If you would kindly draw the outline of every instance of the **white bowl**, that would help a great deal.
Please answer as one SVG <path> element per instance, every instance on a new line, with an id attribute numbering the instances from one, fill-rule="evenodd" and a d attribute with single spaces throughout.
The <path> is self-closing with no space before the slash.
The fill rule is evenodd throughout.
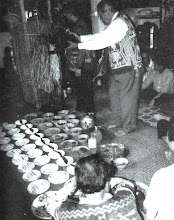
<path id="1" fill-rule="evenodd" d="M 50 139 L 52 142 L 59 143 L 67 139 L 68 137 L 68 135 L 64 133 L 58 133 L 60 134 L 55 134 L 50 137 Z"/>
<path id="2" fill-rule="evenodd" d="M 28 122 L 27 121 L 26 119 L 21 119 L 14 122 L 16 123 L 14 124 L 18 125 L 22 125 Z"/>
<path id="3" fill-rule="evenodd" d="M 16 134 L 20 132 L 20 129 L 18 128 L 14 128 L 12 129 L 7 132 L 9 134 L 7 135 L 12 135 Z"/>
<path id="4" fill-rule="evenodd" d="M 36 145 L 38 146 L 42 146 L 46 144 L 46 145 L 50 143 L 50 140 L 47 138 L 40 138 L 42 139 L 37 139 L 35 142 Z"/>
<path id="5" fill-rule="evenodd" d="M 49 163 L 41 167 L 41 173 L 45 175 L 49 175 L 54 172 L 56 172 L 59 168 L 60 167 L 56 164 L 52 163 Z"/>
<path id="6" fill-rule="evenodd" d="M 60 128 L 56 127 L 51 127 L 53 128 L 49 128 L 44 131 L 44 133 L 46 136 L 50 136 L 60 133 Z"/>
<path id="7" fill-rule="evenodd" d="M 75 124 L 76 127 L 79 123 L 80 121 L 81 120 L 74 118 L 76 119 L 68 119 L 68 122 L 71 123 Z"/>
<path id="8" fill-rule="evenodd" d="M 2 137 L 4 138 L 0 138 L 0 145 L 4 145 L 9 143 L 11 140 L 11 138 L 9 137 Z"/>
<path id="9" fill-rule="evenodd" d="M 3 129 L 10 130 L 16 127 L 16 124 L 7 124 L 3 127 L 5 128 Z"/>
<path id="10" fill-rule="evenodd" d="M 34 159 L 34 164 L 37 166 L 42 166 L 50 162 L 50 157 L 46 155 L 40 155 L 42 156 L 38 156 L 38 157 Z"/>
<path id="11" fill-rule="evenodd" d="M 20 127 L 21 130 L 26 130 L 33 127 L 33 125 L 31 124 L 27 124 L 29 123 L 22 125 Z"/>
<path id="12" fill-rule="evenodd" d="M 16 146 L 23 147 L 21 146 L 25 145 L 29 143 L 29 139 L 27 138 L 24 138 L 17 140 L 15 143 Z"/>
<path id="13" fill-rule="evenodd" d="M 71 119 L 75 119 L 76 117 L 76 115 L 74 114 L 70 114 L 63 117 L 67 120 Z"/>
<path id="14" fill-rule="evenodd" d="M 119 170 L 120 170 L 124 169 L 127 165 L 128 163 L 128 159 L 122 157 L 120 158 L 116 158 L 114 161 L 115 164 L 118 169 Z"/>
<path id="15" fill-rule="evenodd" d="M 79 142 L 82 143 L 88 142 L 87 141 L 89 137 L 87 134 L 79 134 L 81 135 L 77 135 L 79 136 L 77 137 Z"/>
<path id="16" fill-rule="evenodd" d="M 63 119 L 62 118 L 62 116 L 60 115 L 55 115 L 54 117 L 53 115 L 52 121 L 55 121 Z"/>
<path id="17" fill-rule="evenodd" d="M 59 115 L 63 116 L 68 114 L 69 112 L 69 110 L 62 110 L 58 112 L 58 116 Z"/>
<path id="18" fill-rule="evenodd" d="M 62 130 L 67 122 L 68 121 L 64 120 L 60 119 L 62 120 L 53 121 L 54 125 L 59 128 L 62 128 Z"/>
<path id="19" fill-rule="evenodd" d="M 65 182 L 69 179 L 69 174 L 65 171 L 58 171 L 54 172 L 48 176 L 48 181 L 53 184 L 61 184 Z"/>
<path id="20" fill-rule="evenodd" d="M 21 149 L 22 151 L 27 152 L 30 150 L 32 150 L 36 148 L 36 145 L 32 143 L 24 145 Z"/>
<path id="21" fill-rule="evenodd" d="M 4 137 L 6 134 L 6 132 L 0 132 L 0 138 Z"/>
<path id="22" fill-rule="evenodd" d="M 31 134 L 29 135 L 34 134 L 38 132 L 38 128 L 30 128 L 25 131 L 26 134 Z"/>
<path id="23" fill-rule="evenodd" d="M 31 141 L 32 140 L 36 140 L 42 138 L 43 138 L 44 134 L 42 133 L 36 133 L 31 135 L 30 136 Z"/>
<path id="24" fill-rule="evenodd" d="M 83 129 L 80 127 L 75 127 L 69 130 L 69 134 L 73 136 L 77 136 L 80 135 Z"/>
<path id="25" fill-rule="evenodd" d="M 68 166 L 73 163 L 73 158 L 70 156 L 63 156 L 68 160 L 66 164 L 61 156 L 59 159 L 58 158 L 56 162 L 58 165 L 63 167 Z"/>
<path id="26" fill-rule="evenodd" d="M 19 134 L 15 134 L 12 136 L 12 140 L 18 140 L 23 139 L 26 135 L 23 133 L 17 133 Z"/>

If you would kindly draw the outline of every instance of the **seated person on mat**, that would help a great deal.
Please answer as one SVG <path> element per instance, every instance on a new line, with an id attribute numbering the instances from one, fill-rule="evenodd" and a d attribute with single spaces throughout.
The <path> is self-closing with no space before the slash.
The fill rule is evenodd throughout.
<path id="1" fill-rule="evenodd" d="M 159 120 L 157 124 L 157 127 L 158 139 L 163 139 L 167 144 L 169 148 L 169 151 L 165 153 L 166 156 L 169 160 L 173 158 L 174 160 L 174 154 L 173 156 L 174 150 L 174 116 L 170 117 L 164 116 L 164 119 Z"/>
<path id="2" fill-rule="evenodd" d="M 76 191 L 78 190 L 78 198 L 69 197 L 59 208 L 56 208 L 54 216 L 55 220 L 67 219 L 76 220 L 83 220 L 88 219 L 92 220 L 107 219 L 122 219 L 131 220 L 135 219 L 138 220 L 143 219 L 139 213 L 137 208 L 135 192 L 135 187 L 133 183 L 128 180 L 125 180 L 122 178 L 112 178 L 115 174 L 117 169 L 113 163 L 106 162 L 99 154 L 94 154 L 89 156 L 82 158 L 77 162 L 75 169 Z M 125 182 L 119 182 L 118 179 L 121 179 Z"/>
<path id="3" fill-rule="evenodd" d="M 141 98 L 144 98 L 150 106 L 154 106 L 155 105 L 159 106 L 166 100 L 167 96 L 167 94 L 173 94 L 174 75 L 172 71 L 165 66 L 164 62 L 162 62 L 162 60 L 158 58 L 154 59 L 154 69 L 151 70 L 151 72 L 143 82 L 142 84 L 142 88 L 143 90 L 147 88 L 153 83 L 153 87 L 152 90 L 150 90 L 148 94 Z"/>
<path id="4" fill-rule="evenodd" d="M 163 168 L 162 168 L 155 173 L 152 178 L 151 181 L 150 185 L 147 192 L 146 198 L 144 202 L 144 207 L 146 210 L 146 218 L 144 219 L 151 220 L 173 220 L 174 218 L 173 204 L 174 192 L 174 187 L 173 189 L 174 183 L 174 175 L 173 177 L 174 171 L 174 164 L 171 165 L 167 167 Z"/>

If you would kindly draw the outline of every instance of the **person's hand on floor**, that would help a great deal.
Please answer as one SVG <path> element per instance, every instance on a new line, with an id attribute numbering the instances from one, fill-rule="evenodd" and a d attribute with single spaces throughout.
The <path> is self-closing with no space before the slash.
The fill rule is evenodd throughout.
<path id="1" fill-rule="evenodd" d="M 156 100 L 152 99 L 149 104 L 150 107 L 153 107 L 155 102 L 155 101 Z"/>

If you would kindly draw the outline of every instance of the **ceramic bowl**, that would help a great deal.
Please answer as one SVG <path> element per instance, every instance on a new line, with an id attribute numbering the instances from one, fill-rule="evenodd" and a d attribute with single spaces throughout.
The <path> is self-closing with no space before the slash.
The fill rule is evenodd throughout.
<path id="1" fill-rule="evenodd" d="M 80 127 L 75 127 L 69 130 L 69 134 L 72 136 L 79 136 L 81 133 L 83 129 Z"/>
<path id="2" fill-rule="evenodd" d="M 79 134 L 77 138 L 80 143 L 84 143 L 88 141 L 89 136 L 86 134 L 80 134 L 80 136 Z"/>
<path id="3" fill-rule="evenodd" d="M 118 169 L 118 170 L 122 170 L 126 167 L 128 163 L 128 159 L 124 158 L 116 158 L 114 161 L 115 164 Z"/>

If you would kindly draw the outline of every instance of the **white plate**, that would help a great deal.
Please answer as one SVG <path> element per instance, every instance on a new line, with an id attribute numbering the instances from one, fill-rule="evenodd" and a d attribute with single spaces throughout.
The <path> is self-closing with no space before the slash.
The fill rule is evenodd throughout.
<path id="1" fill-rule="evenodd" d="M 67 172 L 71 175 L 75 175 L 75 166 L 69 165 L 66 170 L 67 170 Z"/>
<path id="2" fill-rule="evenodd" d="M 47 180 L 43 179 L 38 179 L 40 180 L 36 180 L 30 183 L 27 188 L 28 192 L 34 195 L 37 195 L 45 192 L 50 188 L 50 184 Z"/>
<path id="3" fill-rule="evenodd" d="M 14 144 L 9 144 L 11 143 L 4 145 L 3 144 L 0 148 L 0 150 L 3 151 L 8 151 L 14 148 Z"/>
<path id="4" fill-rule="evenodd" d="M 72 148 L 77 146 L 78 145 L 78 141 L 71 139 L 67 140 L 66 140 L 60 143 L 62 144 L 60 144 L 64 149 L 69 150 L 67 149 L 72 149 Z"/>
<path id="5" fill-rule="evenodd" d="M 6 132 L 0 132 L 0 138 L 3 138 L 6 134 Z"/>
<path id="6" fill-rule="evenodd" d="M 50 151 L 48 155 L 51 159 L 55 160 L 59 158 L 60 158 L 60 154 L 58 152 L 52 151 L 51 152 Z"/>
<path id="7" fill-rule="evenodd" d="M 58 115 L 67 115 L 69 112 L 69 110 L 62 110 L 58 112 Z"/>
<path id="8" fill-rule="evenodd" d="M 42 156 L 38 156 L 38 157 L 34 159 L 34 164 L 38 166 L 42 166 L 50 162 L 50 157 L 49 157 L 46 155 L 40 155 Z"/>
<path id="9" fill-rule="evenodd" d="M 44 113 L 43 116 L 44 117 L 53 117 L 54 115 L 54 113 L 50 112 L 46 112 L 48 113 Z"/>
<path id="10" fill-rule="evenodd" d="M 63 117 L 59 115 L 55 115 L 52 119 L 52 121 L 61 120 L 62 118 Z"/>
<path id="11" fill-rule="evenodd" d="M 4 126 L 4 129 L 9 130 L 10 130 L 16 127 L 16 124 L 8 124 Z"/>
<path id="12" fill-rule="evenodd" d="M 38 126 L 39 129 L 42 130 L 42 131 L 47 129 L 53 127 L 53 123 L 51 122 L 42 122 L 44 123 L 40 123 Z"/>
<path id="13" fill-rule="evenodd" d="M 30 123 L 31 123 L 35 126 L 39 125 L 39 124 L 44 122 L 46 120 L 42 118 L 35 118 L 31 120 Z"/>
<path id="14" fill-rule="evenodd" d="M 31 171 L 33 168 L 34 170 L 35 164 L 32 162 L 25 162 L 27 163 L 20 164 L 18 167 L 18 171 L 24 173 Z"/>
<path id="15" fill-rule="evenodd" d="M 58 165 L 53 163 L 48 163 L 50 164 L 47 164 L 41 167 L 41 173 L 46 175 L 50 175 L 52 172 L 56 172 L 59 168 L 59 166 Z"/>
<path id="16" fill-rule="evenodd" d="M 37 158 L 37 157 L 42 155 L 43 153 L 44 152 L 40 149 L 35 149 L 28 151 L 27 154 L 29 158 Z"/>
<path id="17" fill-rule="evenodd" d="M 22 139 L 18 140 L 15 142 L 16 147 L 17 146 L 21 146 L 25 145 L 29 143 L 29 139 L 25 138 Z"/>
<path id="18" fill-rule="evenodd" d="M 50 137 L 50 139 L 52 142 L 59 143 L 67 139 L 68 137 L 68 135 L 64 133 L 58 133 L 60 134 L 55 134 Z"/>
<path id="19" fill-rule="evenodd" d="M 53 148 L 52 148 L 47 145 L 43 145 L 42 150 L 48 153 L 49 152 L 53 151 Z"/>
<path id="20" fill-rule="evenodd" d="M 73 158 L 70 156 L 66 156 L 64 157 L 68 160 L 67 165 L 62 158 L 61 156 L 56 162 L 59 166 L 68 166 L 73 163 Z"/>
<path id="21" fill-rule="evenodd" d="M 16 123 L 14 124 L 18 125 L 22 125 L 28 122 L 27 121 L 26 119 L 21 119 L 14 122 Z"/>
<path id="22" fill-rule="evenodd" d="M 61 184 L 66 182 L 69 178 L 69 174 L 65 171 L 58 171 L 54 172 L 48 176 L 48 181 L 53 184 Z"/>
<path id="23" fill-rule="evenodd" d="M 44 131 L 44 134 L 47 136 L 51 136 L 59 133 L 60 131 L 60 129 L 56 127 L 51 127 L 53 128 L 49 128 Z"/>
<path id="24" fill-rule="evenodd" d="M 23 133 L 17 133 L 19 134 L 15 134 L 12 136 L 12 140 L 18 140 L 23 139 L 26 135 Z"/>
<path id="25" fill-rule="evenodd" d="M 27 144 L 22 147 L 21 150 L 26 152 L 36 148 L 36 145 L 32 143 L 31 144 Z"/>
<path id="26" fill-rule="evenodd" d="M 21 130 L 26 130 L 33 127 L 33 124 L 26 123 L 28 124 L 22 125 L 20 127 Z"/>
<path id="27" fill-rule="evenodd" d="M 12 135 L 17 134 L 21 131 L 20 130 L 19 128 L 14 128 L 12 129 L 7 132 L 9 134 L 7 135 Z"/>
<path id="28" fill-rule="evenodd" d="M 20 154 L 21 152 L 21 150 L 19 149 L 13 149 L 9 151 L 5 154 L 9 157 L 12 157 L 16 154 Z"/>
<path id="29" fill-rule="evenodd" d="M 40 138 L 42 139 L 37 139 L 35 142 L 36 145 L 41 146 L 45 145 L 46 143 L 46 145 L 50 143 L 50 140 L 47 138 Z"/>
<path id="30" fill-rule="evenodd" d="M 36 180 L 40 178 L 41 176 L 41 172 L 38 170 L 31 170 L 31 171 L 24 173 L 22 177 L 24 181 L 31 182 Z"/>
<path id="31" fill-rule="evenodd" d="M 74 114 L 68 114 L 70 115 L 66 115 L 63 117 L 67 120 L 71 119 L 75 119 L 76 117 L 76 115 Z"/>
<path id="32" fill-rule="evenodd" d="M 30 129 L 26 129 L 25 132 L 27 134 L 34 134 L 38 132 L 38 128 L 28 128 Z"/>
<path id="33" fill-rule="evenodd" d="M 31 140 L 36 140 L 41 138 L 45 135 L 42 133 L 35 133 L 37 134 L 32 134 L 30 137 Z"/>
<path id="34" fill-rule="evenodd" d="M 24 163 L 28 161 L 28 156 L 24 154 L 15 154 L 12 159 L 12 163 L 15 165 L 19 165 Z"/>
<path id="35" fill-rule="evenodd" d="M 37 113 L 30 113 L 28 114 L 27 114 L 23 117 L 26 119 L 30 121 L 31 120 L 39 116 L 38 115 Z"/>
<path id="36" fill-rule="evenodd" d="M 4 138 L 0 138 L 0 144 L 3 145 L 8 144 L 10 142 L 11 138 L 7 137 L 2 137 Z"/>
<path id="37" fill-rule="evenodd" d="M 58 150 L 58 152 L 52 151 L 48 155 L 51 159 L 58 159 L 60 157 L 60 154 L 63 156 L 65 155 L 65 151 L 62 150 Z M 58 152 L 60 152 L 58 153 Z M 59 153 L 61 153 L 59 154 Z"/>

